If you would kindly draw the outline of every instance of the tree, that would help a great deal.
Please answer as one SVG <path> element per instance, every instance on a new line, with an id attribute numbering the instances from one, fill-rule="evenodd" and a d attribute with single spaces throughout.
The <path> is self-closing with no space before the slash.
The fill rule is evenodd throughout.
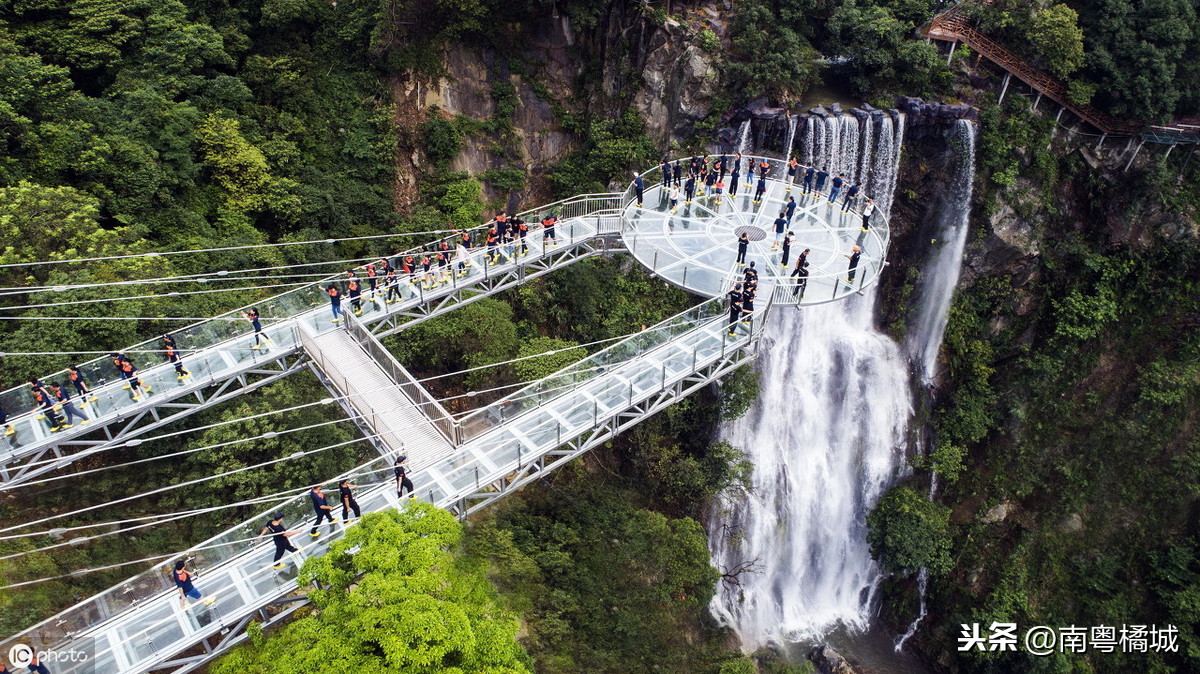
<path id="1" fill-rule="evenodd" d="M 931 573 L 940 574 L 948 571 L 952 563 L 949 553 L 951 539 L 948 532 L 950 509 L 934 503 L 909 487 L 899 486 L 891 489 L 870 512 L 867 519 L 869 529 L 867 536 L 872 556 L 889 573 L 904 574 L 911 573 L 922 567 L 928 568 Z"/>
<path id="2" fill-rule="evenodd" d="M 817 53 L 803 36 L 784 23 L 768 4 L 754 0 L 740 6 L 731 27 L 731 40 L 733 53 L 726 67 L 726 73 L 732 86 L 741 91 L 744 100 L 767 95 L 783 100 L 797 98 L 814 83 L 818 72 Z"/>
<path id="3" fill-rule="evenodd" d="M 522 358 L 541 354 L 545 355 L 514 363 L 516 374 L 521 381 L 530 381 L 543 378 L 578 361 L 587 355 L 586 349 L 578 348 L 577 342 L 549 337 L 537 337 L 522 342 L 517 355 Z"/>
<path id="4" fill-rule="evenodd" d="M 1075 10 L 1062 3 L 1034 13 L 1029 37 L 1037 53 L 1045 62 L 1051 73 L 1064 78 L 1072 74 L 1082 66 L 1084 59 L 1083 31 L 1078 26 L 1078 15 Z"/>
<path id="5" fill-rule="evenodd" d="M 458 562 L 455 552 L 462 538 L 462 527 L 448 512 L 422 502 L 412 502 L 401 511 L 367 514 L 322 556 L 306 560 L 299 577 L 300 585 L 319 584 L 308 594 L 317 611 L 293 621 L 275 635 L 232 651 L 213 666 L 213 674 L 297 674 L 314 671 L 409 672 L 416 674 L 529 674 L 528 657 L 516 641 L 518 619 L 498 606 L 494 591 L 483 577 Z"/>

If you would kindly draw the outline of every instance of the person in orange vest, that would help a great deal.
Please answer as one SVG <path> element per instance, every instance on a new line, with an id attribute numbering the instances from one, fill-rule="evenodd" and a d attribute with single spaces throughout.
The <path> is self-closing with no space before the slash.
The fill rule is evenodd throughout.
<path id="1" fill-rule="evenodd" d="M 470 232 L 466 230 L 460 230 L 461 237 L 460 246 L 465 249 L 465 254 L 466 258 L 464 263 L 467 267 L 471 266 L 470 256 L 470 250 L 472 246 L 472 241 Z"/>
<path id="2" fill-rule="evenodd" d="M 137 402 L 141 399 L 142 389 L 149 394 L 151 387 L 143 384 L 138 376 L 138 372 L 136 368 L 129 359 L 122 360 L 120 366 L 131 389 L 132 399 Z"/>
<path id="3" fill-rule="evenodd" d="M 59 383 L 51 383 L 49 389 L 56 403 L 65 413 L 67 422 L 64 427 L 70 427 L 73 423 L 75 417 L 81 417 L 80 425 L 85 425 L 90 422 L 88 416 L 77 408 L 70 399 L 68 391 Z"/>
<path id="4" fill-rule="evenodd" d="M 404 259 L 401 265 L 401 272 L 404 274 L 406 282 L 410 285 L 415 285 L 415 265 L 413 256 L 409 255 L 404 258 Z"/>
<path id="5" fill-rule="evenodd" d="M 81 405 L 86 406 L 90 400 L 93 402 L 98 400 L 97 396 L 91 394 L 90 389 L 85 381 L 78 365 L 75 365 L 68 368 L 68 377 L 74 386 L 81 398 Z"/>
<path id="6" fill-rule="evenodd" d="M 177 374 L 177 378 L 181 381 L 191 376 L 191 373 L 183 367 L 182 362 L 177 350 L 174 346 L 167 346 L 164 355 L 167 361 L 173 365 Z"/>
<path id="7" fill-rule="evenodd" d="M 432 261 L 428 252 L 423 252 L 421 260 L 422 274 L 422 288 L 427 289 L 432 289 L 435 285 L 434 278 L 432 272 Z"/>
<path id="8" fill-rule="evenodd" d="M 527 237 L 528 231 L 528 224 L 522 219 L 518 218 L 516 221 L 517 227 L 517 234 L 520 242 L 520 246 L 518 254 L 525 257 L 528 253 Z"/>
<path id="9" fill-rule="evenodd" d="M 557 220 L 556 216 L 550 215 L 541 221 L 543 228 L 543 245 L 544 249 L 547 241 L 551 241 L 553 245 L 557 246 L 558 245 L 555 233 L 555 227 Z"/>
<path id="10" fill-rule="evenodd" d="M 15 434 L 16 430 L 13 425 L 8 423 L 6 411 L 0 406 L 0 426 L 4 428 L 3 435 L 8 436 Z"/>
<path id="11" fill-rule="evenodd" d="M 332 318 L 331 322 L 336 324 L 340 322 L 342 313 L 341 302 L 341 294 L 334 283 L 327 285 L 326 291 L 330 299 L 331 304 Z"/>
<path id="12" fill-rule="evenodd" d="M 402 301 L 402 297 L 399 291 L 399 282 L 394 268 L 387 266 L 384 277 L 384 285 L 386 289 L 385 303 L 389 304 Z"/>
<path id="13" fill-rule="evenodd" d="M 365 266 L 365 272 L 367 276 L 368 288 L 368 299 L 374 301 L 376 300 L 377 292 L 377 280 L 378 282 L 376 267 L 374 263 L 370 263 Z"/>
<path id="14" fill-rule="evenodd" d="M 128 379 L 122 366 L 122 362 L 128 359 L 126 355 L 120 352 L 114 352 L 110 354 L 113 364 L 122 380 Z M 125 389 L 129 389 L 130 385 L 126 382 L 122 388 Z"/>
<path id="15" fill-rule="evenodd" d="M 353 312 L 357 316 L 362 316 L 361 301 L 361 288 L 357 278 L 351 271 L 347 283 L 347 293 L 350 299 Z"/>
<path id="16" fill-rule="evenodd" d="M 46 419 L 51 432 L 57 432 L 66 427 L 64 419 L 57 412 L 57 407 L 52 396 L 43 384 L 37 378 L 33 378 L 28 381 L 31 388 L 31 394 L 35 403 L 35 411 L 40 411 L 35 418 L 40 419 Z"/>
<path id="17" fill-rule="evenodd" d="M 487 253 L 485 260 L 495 263 L 499 259 L 499 254 L 497 249 L 498 239 L 497 229 L 493 227 L 489 229 L 487 236 Z"/>

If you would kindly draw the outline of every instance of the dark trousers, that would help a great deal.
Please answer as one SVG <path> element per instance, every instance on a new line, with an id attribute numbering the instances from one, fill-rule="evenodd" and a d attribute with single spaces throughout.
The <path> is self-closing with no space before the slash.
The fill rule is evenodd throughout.
<path id="1" fill-rule="evenodd" d="M 397 478 L 398 486 L 397 491 L 398 496 L 404 496 L 404 490 L 407 489 L 409 494 L 414 493 L 414 486 L 412 481 L 406 476 Z"/>
<path id="2" fill-rule="evenodd" d="M 398 284 L 394 283 L 390 283 L 387 287 L 387 293 L 385 299 L 389 301 L 393 299 L 393 298 L 398 301 L 402 299 L 399 292 L 398 288 Z"/>
<path id="3" fill-rule="evenodd" d="M 790 253 L 790 247 L 784 247 L 781 260 L 781 265 L 786 268 L 787 264 L 788 265 Z"/>
<path id="4" fill-rule="evenodd" d="M 318 532 L 318 528 L 324 520 L 328 520 L 329 524 L 333 524 L 332 510 L 321 508 L 316 511 L 316 519 L 310 531 L 310 533 L 314 534 Z"/>
<path id="5" fill-rule="evenodd" d="M 637 204 L 641 204 L 643 201 L 643 189 L 639 187 L 636 191 Z"/>
<path id="6" fill-rule="evenodd" d="M 745 262 L 747 250 L 747 247 L 739 246 L 739 249 L 736 262 L 740 264 Z"/>
<path id="7" fill-rule="evenodd" d="M 865 214 L 862 217 L 862 229 L 865 230 L 869 229 L 870 216 Z"/>
<path id="8" fill-rule="evenodd" d="M 273 562 L 278 562 L 283 556 L 285 552 L 298 552 L 298 549 L 294 546 L 285 538 L 282 541 L 276 537 L 275 542 L 275 550 Z"/>
<path id="9" fill-rule="evenodd" d="M 738 187 L 739 177 L 737 174 L 733 174 L 730 185 L 729 192 L 731 196 L 736 196 Z"/>
<path id="10" fill-rule="evenodd" d="M 355 499 L 351 497 L 352 498 L 344 498 L 342 501 L 343 508 L 342 515 L 342 521 L 345 522 L 349 519 L 349 511 L 353 510 L 355 518 L 361 517 L 361 513 L 360 508 Z"/>
<path id="11" fill-rule="evenodd" d="M 856 275 L 856 266 L 853 266 L 848 269 L 848 281 L 852 282 Z"/>
<path id="12" fill-rule="evenodd" d="M 732 332 L 733 327 L 738 321 L 741 315 L 741 309 L 738 307 L 731 307 L 730 314 L 730 318 L 729 325 Z"/>

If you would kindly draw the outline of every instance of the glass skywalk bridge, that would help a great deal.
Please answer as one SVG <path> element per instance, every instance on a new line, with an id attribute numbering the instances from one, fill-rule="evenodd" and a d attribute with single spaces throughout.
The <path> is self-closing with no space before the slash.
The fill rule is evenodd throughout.
<path id="1" fill-rule="evenodd" d="M 654 201 L 654 176 L 647 173 L 643 206 L 634 205 L 632 187 L 623 195 L 593 195 L 552 204 L 520 215 L 533 225 L 549 213 L 558 214 L 560 247 L 542 247 L 540 232 L 531 231 L 529 256 L 486 265 L 477 256 L 468 276 L 432 290 L 406 285 L 402 303 L 387 305 L 363 299 L 363 317 L 347 320 L 344 326 L 413 403 L 431 398 L 364 333 L 385 334 L 615 246 L 603 237 L 619 234 L 634 256 L 667 281 L 714 298 L 628 338 L 499 401 L 457 419 L 429 418 L 448 442 L 426 451 L 408 451 L 417 496 L 464 516 L 530 482 L 752 359 L 772 307 L 778 304 L 815 303 L 840 298 L 878 280 L 887 246 L 887 222 L 874 217 L 866 234 L 820 210 L 828 204 L 800 205 L 794 222 L 812 212 L 810 239 L 794 243 L 792 260 L 806 246 L 815 262 L 823 235 L 829 260 L 850 244 L 864 249 L 853 286 L 835 276 L 846 272 L 828 264 L 830 284 L 818 283 L 814 272 L 801 299 L 787 276 L 759 262 L 763 290 L 754 319 L 730 332 L 723 294 L 742 272 L 734 263 L 738 227 L 761 227 L 762 206 L 743 201 L 695 206 L 686 219 L 672 217 Z M 254 540 L 269 513 L 281 511 L 292 530 L 308 528 L 312 510 L 303 492 L 245 523 L 178 555 L 199 572 L 197 587 L 217 601 L 211 606 L 181 607 L 168 575 L 159 570 L 147 571 L 0 644 L 0 654 L 17 642 L 47 649 L 94 640 L 94 671 L 191 671 L 241 639 L 246 622 L 254 618 L 266 623 L 286 617 L 297 605 L 296 569 L 306 556 L 323 554 L 343 529 L 331 525 L 320 538 L 294 537 L 301 550 L 281 572 L 271 568 L 273 544 Z M 257 304 L 274 344 L 266 355 L 249 348 L 253 340 L 235 313 L 193 326 L 197 333 L 174 332 L 186 351 L 194 338 L 209 345 L 186 355 L 187 368 L 211 382 L 237 380 L 236 362 L 249 374 L 267 370 L 264 363 L 287 355 L 282 367 L 295 369 L 303 362 L 301 341 L 333 330 L 323 282 Z M 404 505 L 396 499 L 389 458 L 379 458 L 346 475 L 359 487 L 357 498 L 365 513 Z M 771 179 L 764 203 L 772 208 L 786 195 L 787 184 Z M 389 411 L 374 409 L 374 423 L 360 424 L 368 434 L 382 435 Z M 762 246 L 751 248 L 748 260 L 770 260 L 772 231 Z M 112 444 L 123 442 L 152 423 L 127 431 L 107 432 Z M 710 247 L 698 236 L 675 237 L 676 230 L 706 229 Z M 166 364 L 142 372 L 146 378 L 161 370 L 169 387 L 174 372 Z M 97 388 L 121 397 L 118 383 Z M 224 353 L 241 348 L 248 363 Z M 58 667 L 54 671 L 81 674 L 87 669 Z M 153 340 L 138 347 L 145 352 L 158 348 Z M 198 367 L 192 361 L 202 352 L 206 360 Z M 86 452 L 103 445 L 82 446 Z"/>
<path id="2" fill-rule="evenodd" d="M 84 457 L 130 441 L 136 436 L 302 369 L 299 328 L 302 323 L 317 334 L 334 328 L 326 285 L 345 280 L 345 275 L 335 275 L 255 304 L 271 342 L 267 349 L 257 349 L 248 323 L 238 310 L 172 332 L 179 345 L 183 362 L 192 377 L 179 381 L 171 364 L 163 362 L 161 340 L 150 340 L 123 350 L 139 368 L 139 377 L 152 391 L 136 401 L 117 376 L 110 358 L 99 358 L 79 365 L 96 399 L 81 408 L 91 419 L 89 423 L 54 433 L 40 411 L 30 411 L 34 405 L 28 385 L 0 392 L 0 401 L 17 433 L 0 437 L 0 490 L 8 489 Z M 382 280 L 373 298 L 363 274 L 358 277 L 363 289 L 361 322 L 382 336 L 596 254 L 613 250 L 612 242 L 619 230 L 619 195 L 586 195 L 557 202 L 518 214 L 530 223 L 527 254 L 518 256 L 521 247 L 499 248 L 500 262 L 488 263 L 481 242 L 486 236 L 486 228 L 475 228 L 467 275 L 458 277 L 453 260 L 447 282 L 427 290 L 420 282 L 400 281 L 401 302 L 385 304 Z M 540 220 L 550 214 L 560 218 L 556 228 L 557 246 L 543 241 Z M 64 371 L 41 377 L 43 382 L 62 382 L 71 389 Z M 343 311 L 353 310 L 341 282 Z M 388 258 L 411 254 L 419 261 L 420 247 Z M 459 236 L 445 237 L 453 253 Z"/>
<path id="3" fill-rule="evenodd" d="M 729 333 L 723 302 L 713 299 L 594 354 L 463 419 L 464 444 L 410 467 L 419 497 L 462 516 L 557 467 L 752 359 L 769 306 L 760 318 Z M 254 540 L 272 512 L 282 512 L 291 530 L 305 530 L 313 511 L 304 492 L 179 556 L 199 571 L 195 585 L 207 596 L 216 597 L 214 605 L 183 608 L 167 574 L 158 569 L 147 571 L 0 644 L 0 654 L 18 642 L 49 651 L 73 644 L 94 654 L 90 662 L 56 666 L 56 674 L 94 672 L 189 671 L 241 638 L 241 630 L 251 617 L 267 622 L 288 615 L 269 616 L 264 609 L 297 591 L 296 570 L 304 558 L 322 553 L 345 532 L 340 525 L 325 525 L 321 538 L 292 537 L 300 551 L 281 572 L 272 568 L 273 544 Z M 388 459 L 380 458 L 345 475 L 360 487 L 356 496 L 364 513 L 400 506 Z"/>

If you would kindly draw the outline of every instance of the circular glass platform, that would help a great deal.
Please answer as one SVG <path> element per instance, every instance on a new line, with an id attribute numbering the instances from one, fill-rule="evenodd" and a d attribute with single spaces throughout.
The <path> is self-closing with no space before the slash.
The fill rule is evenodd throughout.
<path id="1" fill-rule="evenodd" d="M 840 299 L 876 283 L 884 265 L 889 235 L 886 219 L 876 208 L 864 232 L 861 197 L 852 200 L 848 211 L 843 202 L 848 185 L 843 187 L 836 206 L 828 202 L 830 182 L 825 185 L 825 199 L 803 194 L 800 176 L 790 185 L 784 160 L 765 158 L 770 167 L 761 203 L 754 200 L 759 177 L 757 168 L 753 185 L 747 182 L 746 163 L 751 160 L 761 166 L 762 157 L 744 157 L 736 195 L 729 195 L 730 173 L 725 173 L 726 192 L 718 199 L 697 180 L 696 195 L 688 204 L 682 188 L 688 177 L 690 160 L 684 158 L 678 206 L 671 208 L 669 189 L 662 184 L 660 167 L 643 174 L 643 199 L 639 207 L 633 185 L 625 192 L 622 237 L 633 257 L 665 280 L 702 296 L 719 297 L 743 279 L 743 267 L 737 263 L 739 237 L 744 231 L 750 240 L 745 261 L 754 263 L 759 279 L 759 297 L 783 304 L 818 304 Z M 795 211 L 783 231 L 793 233 L 789 258 L 785 267 L 782 246 L 776 244 L 776 219 L 785 212 L 790 197 L 796 201 Z M 807 247 L 808 279 L 802 285 L 793 274 L 799 256 Z M 849 269 L 855 245 L 860 250 L 853 274 Z"/>

